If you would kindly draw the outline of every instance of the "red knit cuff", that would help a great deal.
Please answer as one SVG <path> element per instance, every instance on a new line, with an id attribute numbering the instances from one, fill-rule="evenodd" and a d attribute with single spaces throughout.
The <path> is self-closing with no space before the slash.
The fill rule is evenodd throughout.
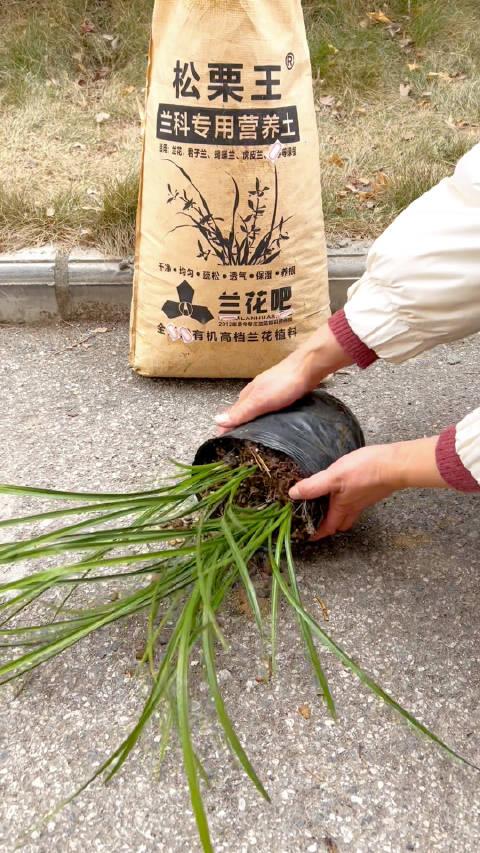
<path id="1" fill-rule="evenodd" d="M 439 471 L 442 477 L 449 486 L 459 491 L 466 492 L 480 492 L 480 485 L 472 475 L 468 469 L 464 466 L 456 450 L 456 426 L 453 425 L 443 431 L 440 436 L 436 448 L 436 460 Z"/>
<path id="2" fill-rule="evenodd" d="M 330 328 L 342 348 L 360 368 L 364 369 L 371 365 L 378 357 L 376 353 L 363 343 L 359 337 L 354 333 L 349 324 L 343 309 L 341 309 L 330 318 L 328 322 Z"/>

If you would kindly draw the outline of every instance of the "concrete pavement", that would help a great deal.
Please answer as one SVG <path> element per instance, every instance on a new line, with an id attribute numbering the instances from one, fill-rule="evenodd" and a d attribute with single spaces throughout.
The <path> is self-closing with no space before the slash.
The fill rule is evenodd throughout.
<path id="1" fill-rule="evenodd" d="M 273 798 L 271 807 L 261 801 L 221 743 L 199 672 L 194 700 L 200 754 L 212 782 L 205 795 L 216 850 L 237 853 L 257 849 L 263 853 L 415 851 L 478 851 L 480 834 L 480 775 L 453 763 L 405 727 L 330 656 L 324 656 L 340 719 L 333 725 L 318 702 L 292 614 L 283 609 L 278 677 L 269 686 L 255 681 L 261 667 L 252 651 L 256 628 L 232 604 L 228 621 L 229 652 L 218 654 L 225 699 L 255 765 Z M 299 562 L 304 600 L 319 619 L 317 595 L 327 602 L 330 634 L 406 706 L 456 748 L 480 764 L 480 554 L 479 497 L 419 492 L 400 495 L 370 512 L 354 532 L 310 549 Z M 42 327 L 0 327 L 0 480 L 49 486 L 111 490 L 146 488 L 166 469 L 168 456 L 190 461 L 198 443 L 211 432 L 211 414 L 234 398 L 240 383 L 141 379 L 127 367 L 127 326 L 91 325 L 61 324 Z M 135 719 L 148 686 L 142 675 L 131 676 L 144 632 L 141 617 L 128 628 L 121 625 L 81 643 L 33 676 L 19 696 L 6 687 L 0 695 L 0 851 L 12 851 L 26 827 L 70 793 L 120 741 Z M 116 851 L 195 851 L 199 849 L 177 745 L 173 745 L 160 772 L 157 765 L 159 727 L 153 724 L 123 771 L 107 787 L 97 784 L 30 837 L 24 849 L 29 852 Z M 399 369 L 380 363 L 361 374 L 352 369 L 338 374 L 328 387 L 356 410 L 370 443 L 434 433 L 478 404 L 480 395 L 478 338 L 450 347 L 442 347 Z M 16 512 L 16 501 L 0 498 L 0 517 Z M 312 711 L 307 720 L 297 710 L 306 703 Z"/>

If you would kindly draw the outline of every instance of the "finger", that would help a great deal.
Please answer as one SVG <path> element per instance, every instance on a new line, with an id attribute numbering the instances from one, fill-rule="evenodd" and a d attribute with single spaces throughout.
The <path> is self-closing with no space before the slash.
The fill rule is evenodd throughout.
<path id="1" fill-rule="evenodd" d="M 334 490 L 334 479 L 330 469 L 328 469 L 296 483 L 289 491 L 289 495 L 292 500 L 310 500 L 328 494 Z"/>
<path id="2" fill-rule="evenodd" d="M 236 417 L 238 409 L 246 402 L 253 389 L 253 382 L 249 382 L 240 392 L 237 400 L 232 407 L 219 414 L 214 416 L 215 421 L 219 427 L 221 434 L 239 422 Z"/>
<path id="3" fill-rule="evenodd" d="M 315 542 L 333 536 L 338 532 L 338 527 L 328 524 L 324 520 L 313 535 L 310 541 Z"/>
<path id="4" fill-rule="evenodd" d="M 215 416 L 215 421 L 220 428 L 225 430 L 244 422 L 248 417 L 252 403 L 252 396 L 254 393 L 254 382 L 249 382 L 241 391 L 236 401 L 233 406 L 221 413 Z"/>
<path id="5" fill-rule="evenodd" d="M 215 417 L 215 421 L 220 428 L 230 429 L 241 424 L 246 423 L 270 411 L 274 411 L 279 407 L 272 403 L 271 399 L 264 393 L 260 396 L 256 389 L 243 399 L 240 398 L 229 410 Z"/>
<path id="6" fill-rule="evenodd" d="M 335 533 L 347 532 L 354 526 L 361 514 L 361 512 L 356 511 L 354 512 L 347 513 L 342 517 L 340 515 L 332 520 L 327 518 L 321 524 L 315 534 L 311 537 L 311 541 L 316 541 L 337 534 Z"/>
<path id="7" fill-rule="evenodd" d="M 236 426 L 247 422 L 253 419 L 262 413 L 262 407 L 260 403 L 254 399 L 247 398 L 244 400 L 239 400 L 231 409 L 216 416 L 215 421 L 220 428 L 229 429 Z"/>
<path id="8" fill-rule="evenodd" d="M 315 533 L 311 538 L 311 541 L 318 541 L 322 539 L 327 538 L 336 534 L 340 528 L 336 524 L 328 523 L 325 519 L 319 527 Z"/>
<path id="9" fill-rule="evenodd" d="M 315 534 L 314 534 L 311 541 L 314 541 L 331 536 L 338 532 L 347 521 L 350 514 L 345 506 L 340 505 L 335 495 L 332 495 L 326 517 L 324 518 Z"/>

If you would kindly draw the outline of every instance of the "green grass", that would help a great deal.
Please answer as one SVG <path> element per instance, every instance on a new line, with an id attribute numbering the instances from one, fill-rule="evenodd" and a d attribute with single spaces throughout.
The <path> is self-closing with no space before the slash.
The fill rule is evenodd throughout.
<path id="1" fill-rule="evenodd" d="M 400 75 L 405 74 L 406 60 L 414 61 L 421 54 L 428 62 L 437 56 L 451 70 L 465 70 L 478 75 L 480 64 L 480 47 L 478 37 L 480 22 L 480 8 L 475 0 L 461 0 L 454 4 L 439 0 L 393 0 L 389 3 L 376 5 L 364 0 L 305 0 L 304 5 L 312 64 L 315 75 L 342 97 L 370 95 L 383 96 L 392 92 Z M 399 32 L 393 31 L 387 25 L 369 20 L 368 13 L 380 10 L 386 15 Z"/>
<path id="2" fill-rule="evenodd" d="M 47 203 L 35 205 L 26 189 L 9 191 L 0 186 L 0 252 L 20 239 L 20 243 L 47 242 L 72 242 L 80 235 L 84 244 L 93 245 L 101 244 L 106 253 L 116 257 L 126 256 L 131 252 L 135 239 L 135 227 L 138 190 L 138 175 L 130 174 L 123 179 L 110 179 L 104 186 L 99 203 L 73 190 L 63 190 L 50 196 Z"/>
<path id="3" fill-rule="evenodd" d="M 392 64 L 399 66 L 398 49 L 393 40 L 387 36 L 382 28 L 374 25 L 363 28 L 359 25 L 365 17 L 366 10 L 371 8 L 369 4 L 335 0 L 323 4 L 316 2 L 304 3 L 308 28 L 308 37 L 314 77 L 321 78 L 326 87 L 343 97 L 359 95 L 370 92 L 377 92 L 387 87 L 392 76 Z"/>
<path id="4" fill-rule="evenodd" d="M 264 799 L 270 799 L 234 728 L 220 690 L 216 670 L 216 639 L 229 651 L 216 617 L 234 586 L 242 585 L 254 616 L 265 655 L 270 659 L 269 672 L 274 673 L 280 599 L 295 612 L 306 655 L 329 714 L 335 718 L 335 705 L 315 640 L 414 729 L 451 756 L 473 767 L 379 686 L 323 629 L 303 606 L 291 545 L 292 526 L 303 505 L 271 503 L 243 509 L 235 502 L 240 488 L 255 472 L 255 465 L 231 469 L 219 463 L 195 467 L 179 466 L 177 480 L 171 478 L 149 492 L 95 494 L 66 492 L 0 485 L 0 494 L 50 501 L 55 508 L 0 522 L 0 528 L 7 529 L 46 521 L 62 524 L 33 536 L 23 536 L 0 545 L 0 567 L 28 563 L 29 573 L 0 584 L 0 686 L 34 671 L 94 633 L 142 614 L 145 620 L 145 644 L 142 663 L 150 669 L 150 691 L 129 734 L 93 773 L 57 810 L 73 799 L 100 776 L 107 782 L 122 768 L 152 719 L 159 716 L 164 720 L 163 744 L 168 740 L 173 723 L 177 731 L 195 819 L 204 852 L 213 850 L 202 794 L 203 769 L 196 752 L 196 738 L 190 714 L 192 654 L 202 652 L 203 671 L 223 736 L 247 777 Z M 268 556 L 272 575 L 270 631 L 266 630 L 250 568 L 252 558 L 262 547 Z M 112 581 L 121 585 L 122 595 L 113 601 L 108 593 Z M 157 642 L 168 627 L 169 637 L 165 645 Z"/>
<path id="5" fill-rule="evenodd" d="M 44 242 L 52 240 L 67 240 L 83 226 L 86 220 L 85 213 L 82 209 L 85 200 L 73 191 L 62 191 L 51 196 L 46 205 L 36 205 L 29 195 L 27 189 L 9 190 L 0 185 L 0 231 L 7 247 L 10 237 L 20 233 L 24 235 L 26 240 L 35 240 L 40 233 Z M 0 251 L 3 243 L 0 238 Z"/>
<path id="6" fill-rule="evenodd" d="M 436 138 L 422 140 L 418 143 L 422 157 L 404 158 L 398 165 L 382 195 L 381 202 L 384 212 L 392 218 L 404 209 L 417 198 L 435 185 L 450 172 L 457 162 L 471 147 L 471 139 L 463 137 L 440 136 Z"/>
<path id="7" fill-rule="evenodd" d="M 22 0 L 7 0 L 7 8 L 1 12 L 7 25 L 6 39 L 0 38 L 0 85 L 7 103 L 18 102 L 19 97 L 28 95 L 29 83 L 66 78 L 93 80 L 101 69 L 111 72 L 121 72 L 138 85 L 143 85 L 153 0 L 112 0 L 108 4 L 97 0 L 36 0 L 27 4 Z M 116 41 L 103 38 L 111 35 Z"/>
<path id="8" fill-rule="evenodd" d="M 419 164 L 405 164 L 397 170 L 382 198 L 382 205 L 385 210 L 389 211 L 392 218 L 407 207 L 421 195 L 429 190 L 444 177 L 445 171 L 441 165 L 432 165 L 421 163 Z"/>
<path id="9" fill-rule="evenodd" d="M 51 240 L 64 244 L 85 243 L 118 255 L 132 254 L 135 230 L 133 224 L 141 147 L 140 126 L 152 0 L 3 0 L 0 39 L 0 251 Z M 338 237 L 374 237 L 382 231 L 403 207 L 437 180 L 450 173 L 458 157 L 480 138 L 480 7 L 477 0 L 397 0 L 375 5 L 366 0 L 303 0 L 317 101 L 326 229 L 331 243 Z M 343 193 L 353 177 L 372 177 L 379 168 L 386 174 L 390 185 L 375 198 L 373 207 Z M 401 101 L 398 86 L 406 80 L 411 87 L 411 96 Z M 381 10 L 392 23 L 372 21 L 367 15 Z M 94 116 L 103 111 L 111 116 L 100 129 Z M 337 108 L 322 105 L 322 98 L 334 95 Z M 332 154 L 344 160 L 343 169 L 331 163 Z"/>
<path id="10" fill-rule="evenodd" d="M 139 187 L 139 178 L 137 173 L 130 173 L 123 179 L 112 179 L 104 185 L 102 205 L 95 222 L 92 225 L 92 242 L 101 242 L 106 252 L 114 256 L 128 255 L 135 243 L 136 217 Z"/>

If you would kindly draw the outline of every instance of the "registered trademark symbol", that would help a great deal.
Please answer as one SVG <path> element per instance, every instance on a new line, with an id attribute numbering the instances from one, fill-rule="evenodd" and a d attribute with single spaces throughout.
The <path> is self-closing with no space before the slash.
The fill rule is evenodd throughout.
<path id="1" fill-rule="evenodd" d="M 288 70 L 292 70 L 295 64 L 295 58 L 294 53 L 290 52 L 286 55 L 285 62 L 286 66 Z"/>

